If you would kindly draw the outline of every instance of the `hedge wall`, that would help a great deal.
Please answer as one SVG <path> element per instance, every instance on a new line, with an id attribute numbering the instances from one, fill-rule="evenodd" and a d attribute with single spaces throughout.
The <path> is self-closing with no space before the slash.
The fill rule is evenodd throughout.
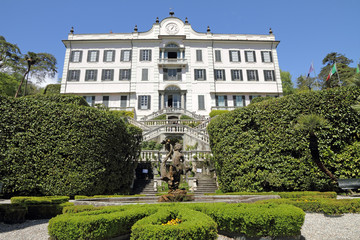
<path id="1" fill-rule="evenodd" d="M 359 164 L 355 162 L 354 158 L 348 160 L 345 166 L 337 160 L 336 156 L 346 151 L 345 147 L 360 138 L 360 116 L 351 106 L 356 100 L 360 94 L 360 88 L 353 88 L 340 88 L 315 92 L 307 92 L 264 101 L 223 114 L 212 120 L 208 127 L 211 148 L 215 159 L 217 174 L 221 190 L 225 192 L 240 191 L 274 191 L 319 190 L 332 190 L 336 187 L 330 181 L 312 162 L 307 137 L 296 131 L 294 127 L 297 117 L 301 114 L 308 114 L 313 113 L 321 115 L 331 123 L 330 129 L 324 129 L 318 133 L 321 158 L 330 171 L 343 178 L 349 178 L 360 177 Z"/>
<path id="2" fill-rule="evenodd" d="M 84 195 L 124 193 L 128 191 L 133 178 L 133 172 L 140 149 L 141 130 L 106 112 L 83 106 L 83 98 L 73 96 L 44 95 L 17 99 L 0 96 L 0 181 L 4 183 L 4 194 L 8 196 L 17 195 Z"/>
<path id="3" fill-rule="evenodd" d="M 60 94 L 61 86 L 61 84 L 48 84 L 45 88 L 44 93 L 45 95 L 54 94 Z"/>

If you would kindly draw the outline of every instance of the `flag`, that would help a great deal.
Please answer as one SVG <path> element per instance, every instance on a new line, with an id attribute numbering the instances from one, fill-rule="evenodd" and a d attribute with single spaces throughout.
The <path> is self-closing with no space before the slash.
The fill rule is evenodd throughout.
<path id="1" fill-rule="evenodd" d="M 359 64 L 357 64 L 357 66 L 356 73 L 360 73 Z"/>
<path id="2" fill-rule="evenodd" d="M 328 77 L 327 77 L 326 81 L 328 81 L 335 72 L 337 72 L 336 65 L 336 63 L 335 63 L 332 68 L 330 72 L 329 73 Z"/>
<path id="3" fill-rule="evenodd" d="M 314 71 L 313 63 L 312 62 L 308 73 L 307 78 L 309 78 L 311 72 Z"/>

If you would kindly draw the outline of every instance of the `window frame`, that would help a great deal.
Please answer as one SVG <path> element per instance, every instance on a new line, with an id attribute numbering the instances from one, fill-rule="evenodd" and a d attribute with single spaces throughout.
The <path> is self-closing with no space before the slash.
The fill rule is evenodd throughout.
<path id="1" fill-rule="evenodd" d="M 233 95 L 233 105 L 235 108 L 238 107 L 245 107 L 245 95 Z M 242 106 L 238 106 L 237 103 L 237 97 L 241 97 L 242 99 Z"/>
<path id="2" fill-rule="evenodd" d="M 227 95 L 215 95 L 215 99 L 216 107 L 224 107 L 224 108 L 228 106 L 228 102 Z M 224 102 L 224 106 L 220 106 L 219 103 L 219 98 L 222 97 L 223 97 Z"/>
<path id="3" fill-rule="evenodd" d="M 79 82 L 80 80 L 80 70 L 69 70 L 68 72 L 67 81 L 72 82 Z M 72 78 L 73 76 L 73 74 L 75 74 L 74 77 L 76 78 Z"/>
<path id="4" fill-rule="evenodd" d="M 226 81 L 225 69 L 214 69 L 214 77 L 216 81 Z"/>
<path id="5" fill-rule="evenodd" d="M 206 110 L 205 101 L 205 95 L 198 95 L 198 110 Z"/>
<path id="6" fill-rule="evenodd" d="M 126 95 L 121 95 L 120 98 L 120 107 L 122 108 L 126 108 L 128 104 L 128 96 Z M 125 97 L 125 100 L 122 98 Z M 126 102 L 125 103 L 125 104 L 122 103 Z"/>
<path id="7" fill-rule="evenodd" d="M 152 50 L 150 49 L 141 49 L 140 52 L 140 61 L 145 61 L 150 62 L 151 60 L 152 54 Z"/>
<path id="8" fill-rule="evenodd" d="M 98 71 L 97 69 L 87 69 L 85 72 L 85 81 L 97 81 L 97 77 Z M 93 74 L 94 78 L 91 79 L 89 78 L 90 72 L 94 72 Z"/>
<path id="9" fill-rule="evenodd" d="M 104 81 L 113 81 L 114 79 L 114 69 L 102 69 L 102 75 L 101 80 Z M 110 77 L 109 79 L 107 78 L 106 77 L 108 71 L 110 73 Z"/>
<path id="10" fill-rule="evenodd" d="M 132 50 L 128 49 L 124 49 L 126 50 L 121 50 L 120 59 L 121 62 L 130 62 L 132 59 Z M 125 60 L 125 52 L 129 52 L 129 56 L 128 60 Z"/>
<path id="11" fill-rule="evenodd" d="M 131 69 L 120 69 L 119 72 L 119 81 L 126 81 L 131 80 Z M 127 73 L 125 74 L 122 73 Z M 123 77 L 124 76 L 126 77 Z"/>
<path id="12" fill-rule="evenodd" d="M 221 50 L 215 50 L 215 62 L 221 62 Z"/>
<path id="13" fill-rule="evenodd" d="M 149 69 L 147 68 L 142 68 L 142 76 L 141 81 L 149 81 Z"/>
<path id="14" fill-rule="evenodd" d="M 275 75 L 275 71 L 273 70 L 263 70 L 264 77 L 264 81 L 276 81 Z M 270 80 L 268 77 L 269 75 L 266 73 L 270 73 Z"/>
<path id="15" fill-rule="evenodd" d="M 104 107 L 108 108 L 109 106 L 109 104 L 110 96 L 103 96 L 102 103 L 104 106 Z M 107 98 L 107 100 L 104 99 Z"/>
<path id="16" fill-rule="evenodd" d="M 150 110 L 151 108 L 151 95 L 139 95 L 138 98 L 138 110 Z M 142 108 L 142 106 L 146 106 L 146 108 Z M 142 104 L 145 103 L 147 104 Z"/>
<path id="17" fill-rule="evenodd" d="M 232 81 L 243 81 L 243 74 L 241 69 L 231 69 L 231 77 Z M 235 78 L 235 74 L 236 76 L 235 72 L 239 72 L 238 74 L 239 78 Z"/>
<path id="18" fill-rule="evenodd" d="M 82 62 L 82 52 L 84 51 L 78 50 L 73 50 L 72 52 L 71 50 L 70 57 L 70 62 L 74 63 L 78 63 Z M 78 61 L 74 61 L 75 53 L 79 53 L 79 57 Z"/>
<path id="19" fill-rule="evenodd" d="M 103 61 L 104 62 L 114 62 L 115 60 L 115 50 L 104 50 Z M 111 60 L 108 60 L 108 53 L 112 53 Z"/>
<path id="20" fill-rule="evenodd" d="M 99 60 L 99 50 L 88 50 L 87 62 L 98 62 Z M 92 55 L 92 53 L 93 53 L 97 54 L 95 56 L 95 60 L 93 60 L 91 59 Z"/>
<path id="21" fill-rule="evenodd" d="M 197 81 L 206 81 L 206 69 L 194 69 L 194 79 Z M 201 74 L 197 74 L 199 73 L 201 72 Z M 201 75 L 203 76 L 200 76 Z"/>
<path id="22" fill-rule="evenodd" d="M 202 62 L 203 61 L 202 54 L 202 50 L 201 49 L 197 49 L 196 52 L 196 61 L 198 62 Z"/>
<path id="23" fill-rule="evenodd" d="M 229 56 L 230 62 L 241 62 L 241 59 L 240 50 L 229 50 Z M 237 55 L 238 61 L 235 61 L 233 58 L 233 54 L 232 56 L 233 51 L 235 53 L 236 51 Z"/>
<path id="24" fill-rule="evenodd" d="M 246 70 L 247 72 L 247 81 L 259 81 L 258 72 L 258 70 L 248 69 L 250 70 Z M 250 79 L 250 75 L 252 75 L 251 73 L 253 70 L 255 79 Z"/>
<path id="25" fill-rule="evenodd" d="M 271 63 L 273 62 L 272 51 L 261 51 L 262 62 L 265 63 Z M 265 53 L 269 53 L 269 61 L 265 61 Z"/>
<path id="26" fill-rule="evenodd" d="M 251 63 L 256 63 L 256 52 L 253 50 L 248 50 L 246 51 L 245 52 L 245 61 Z M 249 59 L 249 55 L 247 54 L 252 54 L 253 60 L 254 61 L 250 61 Z"/>

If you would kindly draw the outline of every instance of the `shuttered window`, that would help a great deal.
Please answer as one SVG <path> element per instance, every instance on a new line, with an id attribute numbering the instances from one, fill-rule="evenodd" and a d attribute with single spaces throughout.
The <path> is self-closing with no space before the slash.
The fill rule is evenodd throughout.
<path id="1" fill-rule="evenodd" d="M 202 50 L 196 50 L 196 61 L 202 61 Z"/>
<path id="2" fill-rule="evenodd" d="M 216 102 L 216 106 L 219 107 L 224 107 L 228 106 L 227 101 L 227 96 L 225 95 L 216 95 L 215 98 Z"/>
<path id="3" fill-rule="evenodd" d="M 109 107 L 109 96 L 103 96 L 103 104 L 105 107 Z"/>
<path id="4" fill-rule="evenodd" d="M 215 80 L 220 81 L 224 81 L 226 80 L 225 75 L 225 70 L 223 69 L 215 69 L 214 72 Z"/>
<path id="5" fill-rule="evenodd" d="M 233 69 L 232 71 L 231 69 L 231 73 L 232 81 L 243 81 L 243 79 L 242 70 Z"/>
<path id="6" fill-rule="evenodd" d="M 141 110 L 146 110 L 150 109 L 151 103 L 151 96 L 149 95 L 140 95 L 142 96 L 138 96 L 138 109 Z"/>
<path id="7" fill-rule="evenodd" d="M 90 50 L 88 51 L 87 62 L 98 62 L 99 60 L 99 51 L 97 50 Z"/>
<path id="8" fill-rule="evenodd" d="M 194 72 L 195 80 L 206 80 L 206 70 L 204 69 L 195 69 Z"/>
<path id="9" fill-rule="evenodd" d="M 122 50 L 121 53 L 121 59 L 119 60 L 126 62 L 131 61 L 131 55 L 132 51 L 130 50 Z"/>
<path id="10" fill-rule="evenodd" d="M 258 71 L 256 70 L 247 70 L 247 75 L 248 81 L 259 81 L 258 75 Z"/>
<path id="11" fill-rule="evenodd" d="M 244 107 L 245 105 L 245 96 L 241 95 L 233 95 L 233 103 L 234 107 Z"/>
<path id="12" fill-rule="evenodd" d="M 105 50 L 104 53 L 103 61 L 106 62 L 114 62 L 115 60 L 115 50 Z"/>
<path id="13" fill-rule="evenodd" d="M 94 107 L 95 103 L 95 96 L 83 96 L 86 101 L 90 107 L 91 106 Z"/>
<path id="14" fill-rule="evenodd" d="M 102 72 L 102 80 L 105 81 L 113 81 L 114 71 L 113 69 L 103 69 Z"/>
<path id="15" fill-rule="evenodd" d="M 256 62 L 256 58 L 255 51 L 245 51 L 245 61 L 248 62 Z"/>
<path id="16" fill-rule="evenodd" d="M 71 51 L 70 58 L 70 62 L 81 62 L 82 60 L 82 51 Z"/>
<path id="17" fill-rule="evenodd" d="M 240 62 L 241 60 L 240 55 L 240 51 L 238 51 L 230 50 L 229 52 L 230 62 Z"/>
<path id="18" fill-rule="evenodd" d="M 97 79 L 97 70 L 86 70 L 85 77 L 85 81 L 96 81 Z"/>
<path id="19" fill-rule="evenodd" d="M 217 62 L 221 62 L 221 51 L 219 50 L 215 50 L 215 61 Z"/>
<path id="20" fill-rule="evenodd" d="M 205 110 L 205 108 L 204 95 L 198 95 L 198 109 L 201 110 Z"/>
<path id="21" fill-rule="evenodd" d="M 148 79 L 148 69 L 142 69 L 142 81 L 147 81 Z"/>
<path id="22" fill-rule="evenodd" d="M 130 80 L 131 78 L 131 69 L 120 69 L 119 78 L 119 80 Z"/>
<path id="23" fill-rule="evenodd" d="M 140 61 L 151 61 L 151 50 L 149 49 L 145 49 L 147 50 L 140 50 Z"/>
<path id="24" fill-rule="evenodd" d="M 273 62 L 272 55 L 271 51 L 261 51 L 262 61 L 263 62 Z"/>
<path id="25" fill-rule="evenodd" d="M 79 81 L 80 75 L 80 70 L 69 70 L 68 72 L 68 76 L 67 81 Z"/>
<path id="26" fill-rule="evenodd" d="M 121 96 L 120 99 L 120 107 L 124 108 L 127 107 L 127 96 Z"/>
<path id="27" fill-rule="evenodd" d="M 265 81 L 275 81 L 275 75 L 274 70 L 265 70 L 263 71 L 264 73 L 264 77 Z"/>

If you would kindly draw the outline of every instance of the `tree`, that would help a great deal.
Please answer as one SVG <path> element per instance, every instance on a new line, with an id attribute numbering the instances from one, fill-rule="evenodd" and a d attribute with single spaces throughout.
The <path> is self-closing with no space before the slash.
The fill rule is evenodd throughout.
<path id="1" fill-rule="evenodd" d="M 339 86 L 343 85 L 346 81 L 348 79 L 352 77 L 355 73 L 355 69 L 350 67 L 349 68 L 349 64 L 353 62 L 351 59 L 349 59 L 342 54 L 335 52 L 328 53 L 322 62 L 324 66 L 321 70 L 320 75 L 319 73 L 319 78 L 322 82 L 322 84 L 321 84 L 323 88 L 330 88 Z M 326 80 L 329 73 L 335 63 L 336 63 L 337 73 L 333 74 L 329 80 L 327 82 Z"/>
<path id="2" fill-rule="evenodd" d="M 312 90 L 317 89 L 319 88 L 319 84 L 317 80 L 316 82 L 316 78 L 310 77 L 306 77 L 302 75 L 300 75 L 297 79 L 297 89 L 302 90 Z"/>
<path id="3" fill-rule="evenodd" d="M 319 147 L 318 138 L 316 134 L 317 131 L 322 128 L 328 126 L 328 123 L 326 119 L 325 119 L 321 116 L 315 114 L 311 114 L 309 115 L 302 115 L 298 117 L 298 122 L 296 126 L 295 127 L 296 129 L 305 132 L 309 137 L 309 149 L 311 153 L 312 159 L 312 160 L 320 169 L 323 172 L 331 178 L 332 180 L 337 181 L 337 179 L 326 167 L 322 162 L 320 159 Z"/>
<path id="4" fill-rule="evenodd" d="M 294 89 L 293 83 L 291 79 L 292 77 L 290 73 L 285 71 L 280 71 L 281 79 L 282 83 L 283 93 L 284 97 L 286 95 L 293 94 L 295 90 Z"/>
<path id="5" fill-rule="evenodd" d="M 24 57 L 22 60 L 23 65 L 27 66 L 23 69 L 26 69 L 17 91 L 15 95 L 15 99 L 18 96 L 22 85 L 25 79 L 29 74 L 33 77 L 34 77 L 40 81 L 43 81 L 46 76 L 53 77 L 55 76 L 56 70 L 56 59 L 53 55 L 46 53 L 38 53 L 28 52 Z"/>
<path id="6" fill-rule="evenodd" d="M 21 53 L 19 48 L 18 48 L 16 44 L 12 44 L 6 41 L 6 39 L 2 36 L 0 36 L 0 70 L 5 68 L 8 67 L 12 68 L 16 67 L 19 62 L 21 57 Z"/>
<path id="7" fill-rule="evenodd" d="M 17 81 L 16 77 L 7 73 L 0 72 L 0 95 L 10 96 L 14 96 L 15 92 L 16 94 L 16 89 L 18 85 L 19 82 Z"/>

